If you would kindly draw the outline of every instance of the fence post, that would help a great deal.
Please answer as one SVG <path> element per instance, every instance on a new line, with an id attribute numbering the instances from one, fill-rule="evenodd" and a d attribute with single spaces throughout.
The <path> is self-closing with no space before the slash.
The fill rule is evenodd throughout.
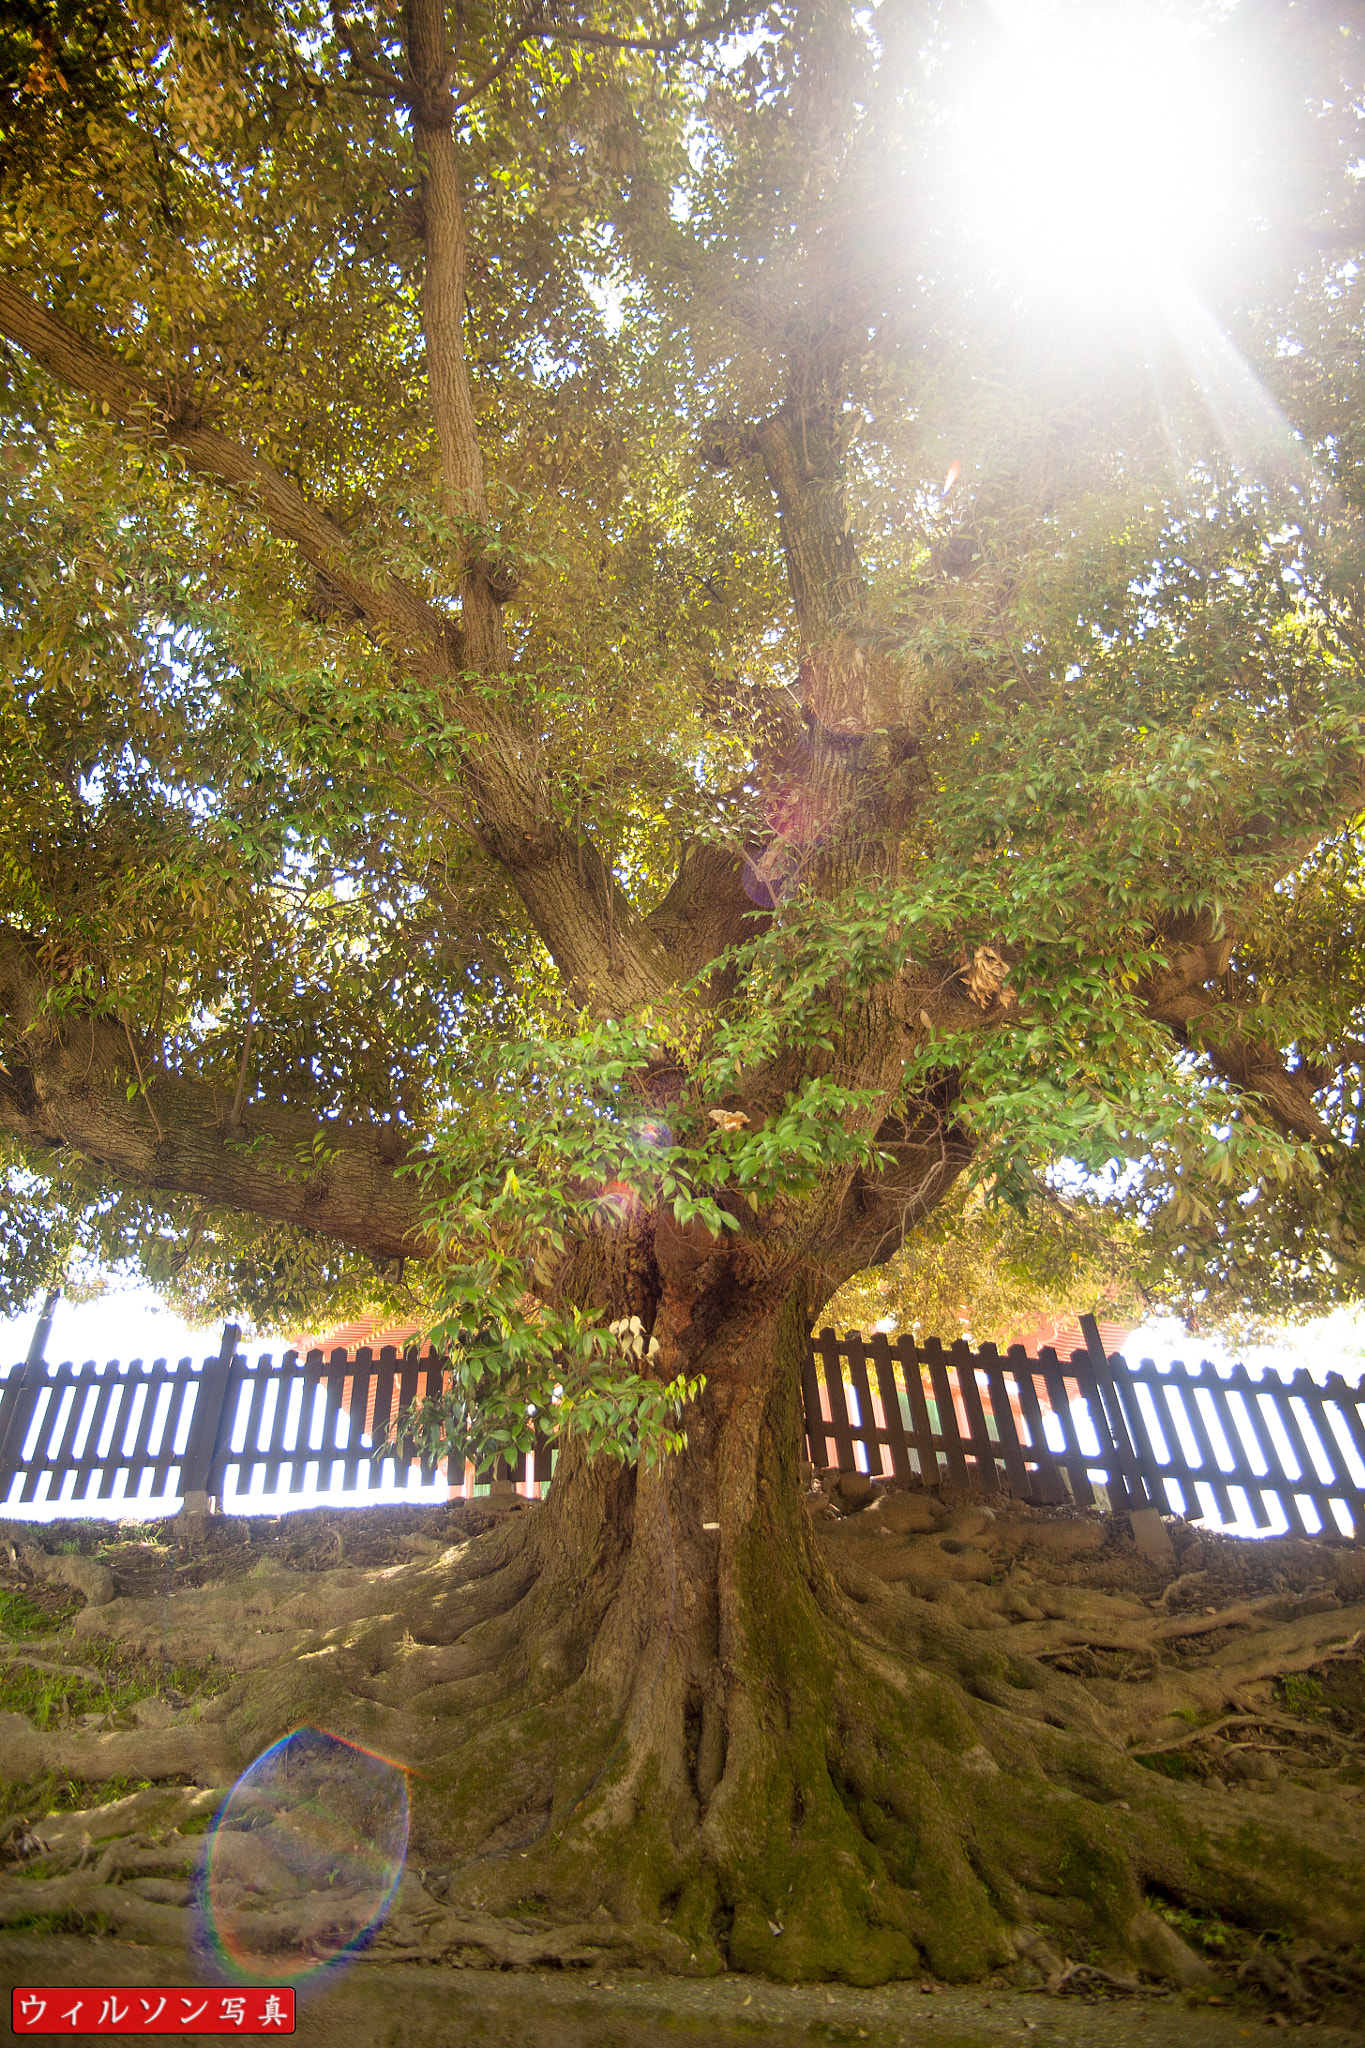
<path id="1" fill-rule="evenodd" d="M 23 1364 L 13 1371 L 0 1392 L 0 1500 L 7 1498 L 46 1370 L 45 1353 L 60 1289 L 51 1289 L 47 1293 Z"/>
<path id="2" fill-rule="evenodd" d="M 181 1467 L 180 1485 L 183 1515 L 210 1513 L 210 1498 L 207 1490 L 217 1449 L 220 1426 L 240 1334 L 240 1326 L 228 1322 L 224 1328 L 218 1359 L 206 1368 L 201 1377 L 188 1440 Z"/>

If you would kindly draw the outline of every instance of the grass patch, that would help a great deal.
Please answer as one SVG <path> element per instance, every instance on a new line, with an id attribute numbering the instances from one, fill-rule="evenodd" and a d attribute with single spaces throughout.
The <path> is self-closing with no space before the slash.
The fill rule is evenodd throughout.
<path id="1" fill-rule="evenodd" d="M 28 1640 L 49 1635 L 83 1605 L 78 1599 L 65 1604 L 58 1616 L 40 1606 L 22 1592 L 11 1590 L 0 1590 L 0 1636 L 14 1640 Z"/>
<path id="2" fill-rule="evenodd" d="M 1180 1752 L 1171 1753 L 1145 1754 L 1134 1752 L 1131 1760 L 1136 1762 L 1142 1767 L 1178 1783 L 1202 1777 L 1203 1773 L 1187 1754 Z"/>
<path id="3" fill-rule="evenodd" d="M 227 1686 L 229 1674 L 214 1663 L 169 1665 L 121 1659 L 113 1646 L 94 1642 L 81 1648 L 90 1668 L 100 1672 L 97 1680 L 79 1674 L 41 1670 L 20 1663 L 0 1664 L 0 1711 L 23 1713 L 39 1729 L 68 1726 L 83 1714 L 98 1713 L 115 1717 L 128 1715 L 136 1702 L 155 1695 L 167 1696 L 173 1706 L 209 1696 Z"/>
<path id="4" fill-rule="evenodd" d="M 11 1934 L 33 1936 L 71 1934 L 102 1935 L 111 1931 L 112 1923 L 103 1912 L 83 1912 L 71 1909 L 54 1912 L 36 1913 L 9 1921 L 6 1926 Z"/>
<path id="5" fill-rule="evenodd" d="M 1285 1705 L 1293 1712 L 1303 1718 L 1311 1717 L 1320 1713 L 1324 1702 L 1324 1688 L 1318 1680 L 1305 1674 L 1289 1674 L 1281 1680 L 1280 1687 Z"/>

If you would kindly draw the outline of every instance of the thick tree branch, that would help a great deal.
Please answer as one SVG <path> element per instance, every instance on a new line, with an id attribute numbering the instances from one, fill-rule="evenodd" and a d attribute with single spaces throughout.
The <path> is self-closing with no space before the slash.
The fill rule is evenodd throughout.
<path id="1" fill-rule="evenodd" d="M 377 96 L 385 97 L 398 104 L 410 105 L 410 94 L 402 82 L 386 69 L 372 60 L 360 49 L 353 30 L 337 0 L 332 0 L 331 13 L 334 31 L 351 61 L 369 82 Z"/>
<path id="2" fill-rule="evenodd" d="M 506 653 L 496 602 L 487 577 L 477 566 L 465 579 L 465 624 L 477 626 L 477 649 L 443 616 L 394 579 L 379 589 L 355 572 L 345 532 L 273 469 L 232 438 L 190 420 L 168 417 L 150 384 L 96 348 L 0 278 L 0 330 L 56 379 L 87 396 L 139 435 L 182 449 L 195 469 L 240 491 L 279 537 L 294 543 L 336 594 L 373 628 L 412 649 L 436 679 L 479 655 L 487 667 L 505 667 Z M 573 849 L 547 816 L 536 745 L 480 702 L 474 720 L 487 739 L 464 763 L 472 824 L 483 846 L 504 867 L 566 979 L 579 991 L 595 990 L 614 1006 L 658 995 L 661 983 L 641 961 L 610 989 L 601 908 L 579 886 Z M 482 468 L 474 436 L 457 311 L 462 306 L 463 234 L 448 134 L 436 155 L 443 167 L 436 237 L 441 251 L 433 308 L 434 353 L 446 382 L 436 408 L 452 445 L 452 474 L 479 507 L 483 504 Z"/>
<path id="3" fill-rule="evenodd" d="M 276 535 L 295 544 L 303 555 L 374 628 L 404 644 L 446 652 L 455 634 L 450 622 L 395 578 L 378 588 L 355 572 L 350 543 L 342 529 L 273 468 L 236 440 L 198 422 L 194 414 L 169 415 L 151 385 L 117 360 L 102 353 L 0 276 L 0 331 L 58 381 L 84 394 L 136 433 L 181 450 L 196 470 L 226 484 L 252 503 Z"/>
<path id="4" fill-rule="evenodd" d="M 488 521 L 484 468 L 464 344 L 466 241 L 461 184 L 454 137 L 455 106 L 449 83 L 454 60 L 447 39 L 444 0 L 408 0 L 407 53 L 427 250 L 421 305 L 429 387 L 448 497 L 454 514 L 474 527 L 461 581 L 467 664 L 491 672 L 507 666 L 508 654 L 500 607 L 510 591 L 483 557 L 479 531 Z"/>
<path id="5" fill-rule="evenodd" d="M 0 1128 L 40 1155 L 71 1148 L 125 1184 L 196 1197 L 207 1203 L 319 1233 L 381 1259 L 425 1257 L 431 1249 L 420 1222 L 420 1197 L 413 1179 L 394 1172 L 414 1145 L 390 1127 L 357 1127 L 254 1104 L 234 1130 L 227 1096 L 204 1083 L 169 1073 L 148 1074 L 145 1090 L 128 1095 L 129 1055 L 122 1022 L 68 1010 L 59 1020 L 44 1014 L 45 981 L 33 946 L 14 933 L 0 931 L 0 1026 L 6 1046 L 0 1076 Z"/>
<path id="6" fill-rule="evenodd" d="M 1325 1149 L 1334 1145 L 1333 1134 L 1313 1103 L 1314 1084 L 1309 1073 L 1290 1071 L 1277 1048 L 1246 1033 L 1238 1006 L 1225 1001 L 1214 986 L 1226 973 L 1235 943 L 1230 935 L 1211 937 L 1212 924 L 1206 914 L 1184 931 L 1174 932 L 1168 968 L 1144 990 L 1148 1014 L 1168 1027 L 1180 1043 L 1206 1055 L 1217 1072 L 1243 1092 L 1260 1100 L 1281 1132 Z"/>

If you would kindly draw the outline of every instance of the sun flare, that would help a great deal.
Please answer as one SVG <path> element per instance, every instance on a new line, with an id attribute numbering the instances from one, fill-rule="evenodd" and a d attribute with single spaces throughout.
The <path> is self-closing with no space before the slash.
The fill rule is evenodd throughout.
<path id="1" fill-rule="evenodd" d="M 1255 121 L 1243 80 L 1217 37 L 1198 22 L 1135 7 L 1116 18 L 1108 9 L 1056 11 L 1015 25 L 996 64 L 978 80 L 963 132 L 970 236 L 992 267 L 1096 306 L 1133 294 L 1220 245 L 1242 197 L 1241 161 Z"/>

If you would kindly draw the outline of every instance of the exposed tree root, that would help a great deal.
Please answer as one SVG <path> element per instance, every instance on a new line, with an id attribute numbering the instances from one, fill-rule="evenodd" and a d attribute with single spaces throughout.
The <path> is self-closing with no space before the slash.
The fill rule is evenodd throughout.
<path id="1" fill-rule="evenodd" d="M 213 1656 L 233 1681 L 218 1697 L 159 1728 L 42 1732 L 10 1715 L 2 1732 L 10 1777 L 184 1778 L 219 1787 L 289 1726 L 311 1720 L 411 1765 L 414 1825 L 409 1871 L 373 1954 L 484 1966 L 645 1964 L 690 1972 L 742 1966 L 786 1978 L 972 1977 L 1003 1968 L 1079 1990 L 1081 1969 L 1127 1984 L 1198 1980 L 1208 1968 L 1151 1902 L 1303 1942 L 1330 1967 L 1365 1931 L 1365 1859 L 1353 1778 L 1365 1779 L 1365 1694 L 1359 1647 L 1365 1609 L 1339 1593 L 1332 1566 L 1355 1552 L 1316 1551 L 1317 1580 L 1172 1621 L 1161 1583 L 1147 1586 L 1122 1530 L 1024 1510 L 997 1519 L 927 1503 L 935 1530 L 896 1532 L 898 1497 L 842 1520 L 821 1500 L 713 1534 L 680 1469 L 667 1481 L 585 1473 L 565 1492 L 574 1528 L 550 1506 L 506 1514 L 486 1535 L 411 1562 L 300 1573 L 259 1567 L 228 1582 L 84 1609 L 68 1637 L 43 1640 L 43 1660 L 70 1667 L 95 1637 L 141 1657 Z M 102 1808 L 33 1817 L 1 1847 L 0 1924 L 54 1914 L 159 1941 L 196 1939 L 195 1868 L 214 1792 L 166 1786 Z M 1292 1966 L 1281 1943 L 1244 1966 L 1279 1997 Z M 1106 1587 L 1096 1544 L 1129 1585 Z M 1078 1527 L 1089 1557 L 1063 1555 Z"/>

